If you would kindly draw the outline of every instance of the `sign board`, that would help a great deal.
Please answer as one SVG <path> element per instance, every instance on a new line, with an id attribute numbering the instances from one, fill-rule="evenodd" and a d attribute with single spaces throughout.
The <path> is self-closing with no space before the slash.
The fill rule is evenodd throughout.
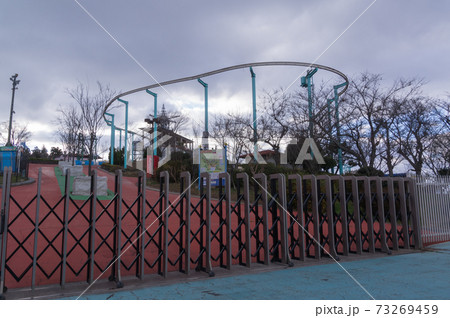
<path id="1" fill-rule="evenodd" d="M 219 186 L 219 174 L 226 171 L 225 153 L 225 149 L 218 149 L 214 150 L 200 150 L 200 173 L 206 172 L 210 173 L 211 179 L 211 186 Z"/>

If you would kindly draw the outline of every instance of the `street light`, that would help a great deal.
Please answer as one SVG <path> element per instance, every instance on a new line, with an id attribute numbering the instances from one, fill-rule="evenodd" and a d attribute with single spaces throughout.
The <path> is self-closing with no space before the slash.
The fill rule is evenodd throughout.
<path id="1" fill-rule="evenodd" d="M 10 79 L 13 83 L 12 91 L 12 95 L 11 106 L 9 124 L 8 133 L 8 137 L 7 141 L 6 146 L 11 146 L 11 137 L 12 123 L 12 119 L 14 111 L 13 108 L 14 108 L 14 104 L 15 90 L 18 88 L 16 87 L 20 82 L 20 80 L 17 80 L 18 75 L 17 73 L 10 77 Z"/>
<path id="2" fill-rule="evenodd" d="M 208 130 L 208 84 L 203 81 L 199 78 L 198 77 L 198 81 L 204 88 L 204 93 L 205 113 L 205 131 L 203 132 L 202 141 L 203 148 L 207 151 L 209 147 L 208 142 L 209 133 Z"/>

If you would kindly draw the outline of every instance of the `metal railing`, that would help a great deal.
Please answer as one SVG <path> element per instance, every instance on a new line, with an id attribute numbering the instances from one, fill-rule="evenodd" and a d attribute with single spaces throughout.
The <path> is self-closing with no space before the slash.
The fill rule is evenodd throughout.
<path id="1" fill-rule="evenodd" d="M 244 173 L 237 175 L 236 199 L 232 201 L 230 177 L 228 173 L 220 173 L 219 196 L 216 200 L 211 197 L 211 182 L 209 173 L 202 173 L 199 197 L 191 197 L 191 175 L 187 172 L 181 173 L 180 194 L 169 194 L 169 173 L 161 172 L 160 191 L 146 190 L 146 176 L 142 172 L 137 181 L 136 192 L 123 191 L 122 172 L 117 170 L 114 181 L 114 194 L 104 201 L 97 196 L 97 173 L 93 171 L 90 196 L 83 200 L 74 200 L 70 194 L 70 171 L 66 175 L 65 192 L 57 200 L 48 198 L 48 194 L 43 194 L 42 172 L 40 170 L 36 186 L 36 195 L 22 203 L 16 192 L 11 193 L 11 171 L 6 170 L 1 194 L 0 255 L 0 290 L 4 298 L 5 287 L 34 289 L 38 286 L 59 284 L 63 288 L 67 283 L 85 281 L 88 285 L 104 273 L 119 287 L 123 286 L 123 276 L 134 276 L 141 279 L 150 274 L 157 274 L 167 278 L 169 272 L 178 271 L 188 275 L 193 268 L 214 277 L 214 267 L 219 266 L 230 270 L 235 266 L 247 266 L 277 262 L 291 266 L 308 258 L 332 257 L 338 259 L 345 255 L 380 252 L 387 253 L 403 248 L 422 248 L 418 214 L 416 208 L 414 180 L 409 178 L 380 178 L 328 176 L 270 175 L 259 174 L 251 177 Z M 449 194 L 440 192 L 432 192 L 448 200 Z M 254 190 L 251 198 L 250 185 Z"/>

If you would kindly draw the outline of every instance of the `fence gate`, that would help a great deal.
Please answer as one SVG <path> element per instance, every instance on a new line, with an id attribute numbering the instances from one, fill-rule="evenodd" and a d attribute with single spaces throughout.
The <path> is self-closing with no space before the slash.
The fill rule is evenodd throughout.
<path id="1" fill-rule="evenodd" d="M 92 283 L 103 274 L 118 287 L 123 287 L 123 276 L 142 279 L 147 275 L 159 275 L 166 277 L 176 271 L 189 275 L 193 269 L 214 277 L 214 266 L 232 270 L 236 266 L 250 267 L 256 263 L 267 265 L 271 262 L 292 266 L 309 258 L 319 259 L 330 256 L 337 259 L 353 254 L 397 251 L 398 249 L 421 248 L 421 235 L 427 238 L 434 234 L 430 215 L 422 214 L 422 233 L 416 205 L 416 185 L 412 178 L 381 178 L 301 175 L 259 174 L 250 177 L 244 173 L 237 174 L 233 190 L 230 174 L 226 173 L 219 174 L 218 196 L 212 198 L 210 174 L 200 174 L 200 196 L 191 196 L 192 179 L 188 172 L 181 173 L 178 193 L 169 193 L 169 172 L 161 172 L 159 191 L 146 189 L 146 174 L 140 173 L 132 192 L 128 185 L 125 192 L 121 170 L 114 175 L 114 192 L 106 199 L 97 195 L 97 172 L 92 173 L 90 195 L 81 200 L 70 195 L 70 170 L 67 174 L 64 185 L 64 193 L 50 200 L 42 182 L 42 171 L 39 171 L 35 194 L 25 200 L 18 199 L 16 190 L 11 191 L 11 170 L 5 169 L 1 192 L 0 242 L 0 284 L 1 298 L 7 295 L 6 288 L 26 288 L 32 291 L 38 286 L 59 284 L 62 288 L 73 282 Z M 431 185 L 422 181 L 417 184 L 420 209 L 424 209 L 422 202 L 437 197 L 448 201 L 448 187 Z M 439 222 L 447 224 L 449 214 L 440 214 Z"/>

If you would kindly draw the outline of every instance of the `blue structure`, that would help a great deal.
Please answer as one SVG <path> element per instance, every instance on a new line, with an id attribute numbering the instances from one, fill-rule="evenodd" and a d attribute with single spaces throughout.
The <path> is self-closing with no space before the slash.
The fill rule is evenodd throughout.
<path id="1" fill-rule="evenodd" d="M 17 171 L 16 163 L 17 159 L 17 148 L 13 146 L 3 146 L 5 147 L 0 147 L 0 172 L 4 172 L 5 168 L 8 167 L 12 167 L 12 171 Z"/>

